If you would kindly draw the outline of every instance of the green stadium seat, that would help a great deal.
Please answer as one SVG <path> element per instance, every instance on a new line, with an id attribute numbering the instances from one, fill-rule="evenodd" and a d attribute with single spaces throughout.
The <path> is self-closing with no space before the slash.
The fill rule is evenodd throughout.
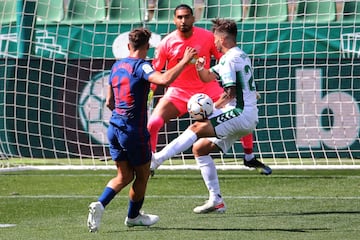
<path id="1" fill-rule="evenodd" d="M 180 1 L 170 0 L 158 0 L 157 15 L 155 10 L 155 21 L 160 22 L 165 22 L 172 23 L 174 18 L 174 9 L 180 4 L 186 4 L 190 6 L 191 7 L 193 7 L 193 0 L 184 0 Z"/>
<path id="2" fill-rule="evenodd" d="M 91 23 L 104 21 L 106 18 L 106 13 L 105 0 L 69 0 L 69 3 L 67 12 L 64 20 L 65 22 L 78 23 Z"/>
<path id="3" fill-rule="evenodd" d="M 110 4 L 109 11 L 109 21 L 120 22 L 138 23 L 142 21 L 144 14 L 144 10 L 143 1 L 135 0 L 112 0 Z"/>
<path id="4" fill-rule="evenodd" d="M 299 2 L 295 21 L 309 22 L 324 23 L 334 21 L 336 20 L 336 12 L 335 1 L 333 0 L 309 0 L 307 1 L 303 1 Z"/>
<path id="5" fill-rule="evenodd" d="M 287 21 L 287 0 L 252 0 L 251 3 L 248 16 L 245 21 L 247 22 L 266 23 L 274 23 Z"/>
<path id="6" fill-rule="evenodd" d="M 204 16 L 205 20 L 209 20 L 217 18 L 230 18 L 236 21 L 241 21 L 242 17 L 242 12 L 241 1 L 225 0 L 208 0 L 207 3 L 205 10 Z"/>
<path id="7" fill-rule="evenodd" d="M 63 0 L 38 0 L 37 9 L 37 23 L 44 23 L 59 22 L 63 20 L 64 16 L 64 4 Z"/>
<path id="8" fill-rule="evenodd" d="M 17 1 L 13 0 L 4 0 L 0 1 L 0 15 L 1 13 L 0 19 L 0 23 L 1 25 L 6 24 L 8 24 L 12 22 L 16 22 L 16 7 Z"/>
<path id="9" fill-rule="evenodd" d="M 342 21 L 349 22 L 360 22 L 360 2 L 358 1 L 347 1 L 343 3 L 345 4 L 344 5 Z"/>

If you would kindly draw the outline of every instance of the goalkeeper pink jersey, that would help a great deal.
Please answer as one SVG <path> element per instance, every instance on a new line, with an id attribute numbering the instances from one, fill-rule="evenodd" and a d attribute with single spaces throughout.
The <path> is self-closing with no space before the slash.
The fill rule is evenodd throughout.
<path id="1" fill-rule="evenodd" d="M 183 55 L 186 47 L 189 46 L 196 49 L 199 57 L 206 57 L 206 63 L 205 68 L 210 68 L 211 55 L 218 59 L 221 57 L 221 53 L 218 52 L 214 44 L 214 36 L 210 31 L 197 27 L 193 27 L 193 35 L 189 38 L 184 38 L 180 35 L 178 30 L 173 31 L 162 40 L 155 52 L 155 56 L 152 62 L 154 69 L 160 71 L 164 69 L 164 68 L 169 69 L 175 66 L 179 62 Z M 215 80 L 208 83 L 203 83 L 198 76 L 194 63 L 189 63 L 189 64 L 178 77 L 170 86 L 180 88 L 185 91 L 189 90 L 193 92 L 201 92 L 206 84 L 208 88 L 213 84 L 215 88 L 219 88 L 219 84 Z"/>

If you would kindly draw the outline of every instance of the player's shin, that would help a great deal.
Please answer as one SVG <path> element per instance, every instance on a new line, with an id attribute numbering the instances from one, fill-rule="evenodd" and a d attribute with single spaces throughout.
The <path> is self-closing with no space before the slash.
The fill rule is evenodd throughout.
<path id="1" fill-rule="evenodd" d="M 252 133 L 249 134 L 241 138 L 241 140 L 243 147 L 245 155 L 245 159 L 248 160 L 250 160 L 254 158 L 255 156 L 253 152 L 253 137 Z"/>
<path id="2" fill-rule="evenodd" d="M 158 133 L 163 125 L 164 125 L 164 120 L 162 117 L 158 116 L 151 116 L 148 123 L 148 130 L 150 134 L 151 147 L 153 152 L 155 152 L 158 139 Z"/>
<path id="3" fill-rule="evenodd" d="M 210 155 L 203 155 L 205 156 L 201 156 L 195 157 L 195 158 L 200 169 L 204 182 L 207 187 L 209 191 L 209 201 L 217 202 L 221 200 L 220 188 L 218 178 L 216 167 L 214 162 Z"/>
<path id="4" fill-rule="evenodd" d="M 186 150 L 192 146 L 197 139 L 198 139 L 196 134 L 191 130 L 187 129 L 180 135 L 175 139 L 159 152 L 155 153 L 154 156 L 154 161 L 160 164 L 166 160 L 176 155 L 177 154 L 182 152 Z"/>

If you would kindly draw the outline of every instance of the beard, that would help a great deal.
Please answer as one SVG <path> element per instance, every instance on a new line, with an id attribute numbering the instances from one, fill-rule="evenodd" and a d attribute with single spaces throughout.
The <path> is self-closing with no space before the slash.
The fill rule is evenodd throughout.
<path id="1" fill-rule="evenodd" d="M 187 33 L 191 31 L 192 27 L 188 25 L 180 25 L 179 27 L 179 31 L 181 31 L 183 33 Z"/>

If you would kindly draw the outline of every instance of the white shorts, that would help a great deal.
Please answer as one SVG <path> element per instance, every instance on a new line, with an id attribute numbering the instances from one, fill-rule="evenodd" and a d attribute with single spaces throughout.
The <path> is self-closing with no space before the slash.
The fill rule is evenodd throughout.
<path id="1" fill-rule="evenodd" d="M 242 137 L 247 135 L 253 132 L 258 122 L 258 110 L 256 107 L 248 109 L 244 109 L 244 111 L 232 107 L 228 108 L 219 109 L 215 110 L 213 114 L 209 118 L 214 128 L 217 137 L 208 138 L 208 140 L 215 144 L 225 153 L 229 150 L 234 143 Z"/>

